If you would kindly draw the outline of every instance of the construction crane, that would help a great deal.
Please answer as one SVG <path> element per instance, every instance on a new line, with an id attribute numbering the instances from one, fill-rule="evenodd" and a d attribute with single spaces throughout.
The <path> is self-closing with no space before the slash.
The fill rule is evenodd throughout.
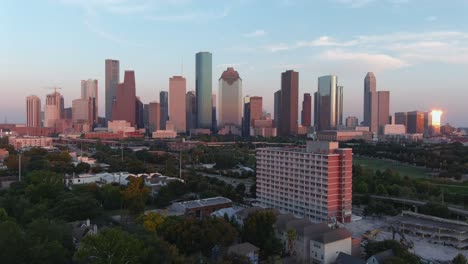
<path id="1" fill-rule="evenodd" d="M 57 86 L 53 86 L 51 87 L 47 87 L 43 89 L 53 89 L 55 94 L 57 92 L 57 90 L 61 90 L 62 88 Z"/>

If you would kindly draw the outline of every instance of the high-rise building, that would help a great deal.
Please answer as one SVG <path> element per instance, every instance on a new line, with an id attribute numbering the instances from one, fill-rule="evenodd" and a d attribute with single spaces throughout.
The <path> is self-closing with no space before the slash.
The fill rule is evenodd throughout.
<path id="1" fill-rule="evenodd" d="M 76 99 L 72 101 L 72 119 L 73 123 L 82 123 L 91 124 L 93 121 L 93 113 L 89 110 L 93 110 L 91 106 L 92 102 L 90 99 L 86 98 L 82 98 L 80 99 Z"/>
<path id="2" fill-rule="evenodd" d="M 173 124 L 177 133 L 186 133 L 186 100 L 185 102 L 186 94 L 186 79 L 181 76 L 175 76 L 169 79 L 169 117 Z"/>
<path id="3" fill-rule="evenodd" d="M 263 207 L 276 208 L 291 213 L 299 217 L 304 217 L 316 222 L 334 223 L 335 221 L 346 223 L 351 221 L 352 197 L 352 150 L 339 148 L 337 142 L 308 141 L 306 148 L 259 148 L 256 155 L 257 165 L 257 183 L 256 188 L 257 200 Z"/>
<path id="4" fill-rule="evenodd" d="M 297 135 L 298 129 L 298 91 L 299 73 L 292 70 L 287 71 L 282 73 L 281 84 L 281 125 L 278 129 L 279 135 L 284 136 Z"/>
<path id="5" fill-rule="evenodd" d="M 304 96 L 302 104 L 301 119 L 301 125 L 304 127 L 310 127 L 311 125 L 311 97 L 310 93 L 305 93 Z"/>
<path id="6" fill-rule="evenodd" d="M 368 72 L 364 80 L 364 98 L 363 125 L 368 126 L 371 132 L 377 132 L 378 128 L 378 97 L 376 89 L 376 80 L 375 76 L 373 72 Z"/>
<path id="7" fill-rule="evenodd" d="M 250 98 L 249 96 L 245 96 L 243 102 L 243 109 L 242 128 L 242 135 L 243 137 L 247 137 L 250 135 L 251 119 L 251 115 Z"/>
<path id="8" fill-rule="evenodd" d="M 89 79 L 87 80 L 82 80 L 81 83 L 81 99 L 87 99 L 91 101 L 90 105 L 90 109 L 88 111 L 91 113 L 92 117 L 91 122 L 97 125 L 99 117 L 98 112 L 98 81 L 96 80 Z"/>
<path id="9" fill-rule="evenodd" d="M 196 123 L 197 119 L 196 110 L 196 95 L 194 91 L 188 91 L 186 95 L 186 128 L 188 132 L 192 129 L 196 129 L 197 127 Z"/>
<path id="10" fill-rule="evenodd" d="M 105 114 L 107 120 L 113 120 L 112 113 L 113 115 L 113 104 L 116 99 L 117 95 L 117 87 L 120 81 L 120 77 L 119 60 L 106 59 L 105 62 Z"/>
<path id="11" fill-rule="evenodd" d="M 379 91 L 377 92 L 378 102 L 378 114 L 377 112 L 378 120 L 378 125 L 379 129 L 380 129 L 389 123 L 390 109 L 389 111 L 390 97 L 390 92 L 388 91 Z"/>
<path id="12" fill-rule="evenodd" d="M 323 76 L 318 78 L 318 91 L 314 93 L 314 100 L 315 104 L 314 109 L 315 113 L 314 114 L 315 117 L 314 124 L 319 131 L 324 130 L 335 130 L 339 126 L 343 124 L 343 87 L 338 85 L 338 77 L 334 75 L 330 75 L 328 76 Z"/>
<path id="13" fill-rule="evenodd" d="M 403 126 L 407 127 L 407 112 L 396 112 L 395 115 L 395 124 L 405 125 Z"/>
<path id="14" fill-rule="evenodd" d="M 63 103 L 63 97 L 60 93 L 56 92 L 53 93 L 46 96 L 46 100 L 44 108 L 44 127 L 55 128 L 56 126 L 57 120 L 61 119 L 62 115 Z"/>
<path id="15" fill-rule="evenodd" d="M 143 128 L 145 127 L 144 120 L 144 105 L 138 96 L 137 98 L 136 96 L 135 105 L 135 120 L 137 128 Z"/>
<path id="16" fill-rule="evenodd" d="M 113 120 L 124 120 L 130 122 L 131 126 L 137 126 L 136 113 L 136 97 L 135 76 L 134 71 L 125 71 L 124 76 L 124 82 L 119 84 L 118 83 L 116 100 L 115 100 L 112 112 L 112 116 Z"/>
<path id="17" fill-rule="evenodd" d="M 169 96 L 167 91 L 161 91 L 160 94 L 160 129 L 162 130 L 166 130 L 166 123 L 169 119 L 169 113 L 168 98 Z"/>
<path id="18" fill-rule="evenodd" d="M 40 98 L 35 95 L 31 95 L 26 98 L 26 121 L 27 119 L 26 126 L 29 127 L 41 127 L 41 102 Z"/>
<path id="19" fill-rule="evenodd" d="M 274 124 L 276 128 L 279 128 L 281 125 L 281 112 L 282 108 L 281 103 L 282 96 L 281 94 L 281 90 L 279 90 L 274 93 Z"/>
<path id="20" fill-rule="evenodd" d="M 346 127 L 350 128 L 354 128 L 358 126 L 359 125 L 358 120 L 358 118 L 354 116 L 350 116 L 346 118 Z"/>
<path id="21" fill-rule="evenodd" d="M 197 128 L 208 129 L 212 129 L 212 123 L 213 119 L 212 114 L 213 109 L 212 100 L 212 54 L 208 52 L 200 52 L 196 54 L 196 67 L 195 71 L 196 75 L 196 87 L 197 109 Z"/>
<path id="22" fill-rule="evenodd" d="M 253 126 L 255 120 L 259 120 L 263 119 L 263 98 L 259 96 L 252 96 L 254 97 L 250 97 L 250 126 Z"/>
<path id="23" fill-rule="evenodd" d="M 150 133 L 152 133 L 158 130 L 159 130 L 160 126 L 160 120 L 159 120 L 161 116 L 160 113 L 160 104 L 156 102 L 152 102 L 148 104 L 148 128 Z"/>
<path id="24" fill-rule="evenodd" d="M 407 133 L 412 134 L 422 134 L 424 133 L 425 113 L 423 112 L 417 111 L 407 112 Z"/>
<path id="25" fill-rule="evenodd" d="M 224 71 L 219 79 L 219 107 L 218 111 L 219 115 L 218 119 L 220 128 L 226 124 L 232 125 L 241 126 L 242 114 L 242 80 L 239 75 L 240 74 L 231 67 L 229 67 Z"/>
<path id="26" fill-rule="evenodd" d="M 216 95 L 214 94 L 213 93 L 211 99 L 212 107 L 212 120 L 211 125 L 212 123 L 211 131 L 215 134 L 216 134 L 218 130 L 217 123 L 217 118 Z"/>

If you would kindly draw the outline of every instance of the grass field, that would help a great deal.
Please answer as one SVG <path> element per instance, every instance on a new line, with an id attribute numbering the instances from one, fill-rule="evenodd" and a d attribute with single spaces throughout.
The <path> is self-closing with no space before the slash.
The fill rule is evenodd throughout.
<path id="1" fill-rule="evenodd" d="M 388 168 L 393 170 L 398 171 L 401 176 L 407 176 L 411 178 L 428 178 L 430 177 L 429 173 L 432 173 L 430 169 L 403 164 L 397 161 L 386 160 L 366 157 L 358 156 L 353 156 L 353 164 L 360 164 L 364 168 L 370 168 L 374 170 L 374 171 L 378 170 L 383 171 Z"/>

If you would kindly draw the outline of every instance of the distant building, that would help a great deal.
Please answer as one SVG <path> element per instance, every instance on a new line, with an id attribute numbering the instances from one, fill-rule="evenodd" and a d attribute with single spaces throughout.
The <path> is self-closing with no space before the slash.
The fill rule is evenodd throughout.
<path id="1" fill-rule="evenodd" d="M 376 79 L 374 73 L 368 72 L 364 80 L 364 116 L 363 125 L 369 127 L 372 133 L 379 133 L 379 129 L 383 126 L 389 123 L 389 119 L 390 91 L 377 91 L 376 84 Z"/>
<path id="2" fill-rule="evenodd" d="M 41 115 L 41 101 L 38 96 L 33 95 L 26 97 L 26 126 L 29 127 L 41 127 L 42 120 Z"/>
<path id="3" fill-rule="evenodd" d="M 145 128 L 144 117 L 144 105 L 139 97 L 136 97 L 135 104 L 135 121 L 136 127 L 140 129 Z"/>
<path id="4" fill-rule="evenodd" d="M 350 116 L 346 118 L 346 127 L 350 128 L 354 128 L 358 126 L 359 126 L 358 118 L 354 116 Z"/>
<path id="5" fill-rule="evenodd" d="M 41 147 L 43 148 L 48 147 L 52 147 L 52 138 L 48 137 L 9 137 L 9 144 L 13 146 L 16 150 L 20 150 L 27 147 Z"/>
<path id="6" fill-rule="evenodd" d="M 124 76 L 124 82 L 117 85 L 117 92 L 116 99 L 113 106 L 112 113 L 112 120 L 125 120 L 130 122 L 131 126 L 137 126 L 136 113 L 136 96 L 135 79 L 135 75 L 134 71 L 125 71 Z"/>
<path id="7" fill-rule="evenodd" d="M 197 219 L 201 219 L 208 216 L 215 211 L 225 208 L 232 207 L 232 201 L 227 198 L 218 196 L 220 197 L 207 198 L 205 199 L 187 201 L 183 202 L 173 203 L 169 208 L 170 211 L 175 211 L 187 217 L 192 217 Z"/>
<path id="8" fill-rule="evenodd" d="M 241 256 L 247 258 L 250 264 L 258 264 L 259 262 L 259 248 L 247 242 L 244 242 L 244 243 L 233 245 L 228 248 L 228 254 L 233 254 Z"/>
<path id="9" fill-rule="evenodd" d="M 196 96 L 194 91 L 188 91 L 186 95 L 186 127 L 187 131 L 191 131 L 189 130 L 194 129 L 197 127 L 196 122 L 197 122 L 196 107 Z"/>
<path id="10" fill-rule="evenodd" d="M 407 112 L 399 112 L 395 113 L 395 124 L 400 124 L 405 126 L 406 128 L 407 126 Z"/>
<path id="11" fill-rule="evenodd" d="M 390 113 L 389 109 L 390 99 L 390 92 L 388 91 L 379 91 L 377 92 L 378 102 L 378 126 L 379 130 L 382 126 L 389 124 L 389 119 Z"/>
<path id="12" fill-rule="evenodd" d="M 373 139 L 371 133 L 362 131 L 350 130 L 323 130 L 325 131 L 321 131 L 317 132 L 317 140 L 322 141 L 338 142 L 342 142 L 352 140 L 369 140 Z"/>
<path id="13" fill-rule="evenodd" d="M 312 103 L 311 101 L 311 97 L 310 93 L 305 93 L 304 96 L 302 104 L 301 119 L 301 123 L 303 127 L 310 127 L 311 125 L 311 111 L 312 111 L 311 107 Z"/>
<path id="14" fill-rule="evenodd" d="M 214 134 L 216 134 L 218 130 L 218 128 L 217 123 L 218 125 L 217 118 L 216 95 L 214 94 L 212 94 L 212 125 L 211 129 Z"/>
<path id="15" fill-rule="evenodd" d="M 152 133 L 152 138 L 155 139 L 173 139 L 177 137 L 177 132 L 172 130 L 158 130 Z"/>
<path id="16" fill-rule="evenodd" d="M 416 111 L 412 111 L 414 112 L 408 112 L 407 115 L 407 133 L 412 134 L 423 134 L 424 132 L 424 128 L 425 116 L 424 112 Z"/>
<path id="17" fill-rule="evenodd" d="M 98 110 L 98 81 L 96 80 L 89 79 L 87 80 L 82 80 L 81 83 L 81 99 L 85 99 L 90 101 L 89 106 L 90 120 L 89 119 L 90 124 L 98 124 L 99 119 Z"/>
<path id="18" fill-rule="evenodd" d="M 197 128 L 212 129 L 212 90 L 212 54 L 208 52 L 200 52 L 196 54 L 196 63 L 195 76 L 196 82 L 195 84 L 196 88 L 197 110 Z"/>
<path id="19" fill-rule="evenodd" d="M 343 124 L 343 87 L 338 85 L 338 77 L 334 75 L 327 76 L 323 76 L 318 78 L 318 91 L 314 93 L 315 111 L 315 117 L 314 124 L 318 131 L 323 130 L 334 130 Z"/>
<path id="20" fill-rule="evenodd" d="M 169 81 L 169 118 L 174 124 L 176 133 L 186 133 L 186 100 L 186 79 L 181 76 L 172 76 Z"/>
<path id="21" fill-rule="evenodd" d="M 282 97 L 281 92 L 281 90 L 279 90 L 274 93 L 274 124 L 276 128 L 279 128 L 281 125 L 281 108 L 282 110 L 281 101 Z"/>
<path id="22" fill-rule="evenodd" d="M 160 94 L 160 128 L 161 130 L 165 130 L 166 128 L 166 123 L 169 119 L 169 96 L 168 92 L 164 91 L 161 91 Z"/>
<path id="23" fill-rule="evenodd" d="M 160 129 L 160 119 L 159 121 L 160 115 L 160 104 L 156 102 L 152 102 L 148 104 L 148 128 L 150 133 L 152 133 Z"/>
<path id="24" fill-rule="evenodd" d="M 44 108 L 44 127 L 55 128 L 55 127 L 57 120 L 61 119 L 62 117 L 63 101 L 63 97 L 60 93 L 56 92 L 53 93 L 46 96 L 46 100 Z"/>
<path id="25" fill-rule="evenodd" d="M 298 101 L 299 79 L 299 73 L 292 70 L 287 71 L 282 73 L 281 80 L 281 115 L 280 113 L 281 124 L 278 128 L 278 134 L 286 137 L 292 135 L 297 135 L 298 119 Z"/>
<path id="26" fill-rule="evenodd" d="M 112 115 L 114 100 L 115 102 L 117 95 L 117 87 L 120 81 L 120 73 L 119 62 L 118 60 L 106 59 L 105 62 L 105 111 L 106 119 L 110 121 L 114 119 Z"/>
<path id="27" fill-rule="evenodd" d="M 243 102 L 243 109 L 242 128 L 242 136 L 246 137 L 250 135 L 251 119 L 251 115 L 250 98 L 249 96 L 245 96 Z"/>
<path id="28" fill-rule="evenodd" d="M 135 127 L 131 126 L 131 123 L 125 120 L 116 120 L 112 121 L 108 121 L 108 131 L 110 132 L 117 133 L 121 132 L 123 133 L 130 132 L 134 132 L 136 131 Z"/>
<path id="29" fill-rule="evenodd" d="M 332 223 L 336 221 L 344 223 L 351 221 L 352 183 L 352 149 L 340 149 L 337 142 L 329 142 L 309 141 L 305 148 L 257 148 L 257 200 L 264 207 L 269 207 L 292 213 L 297 216 L 304 217 L 316 222 L 323 222 Z M 290 186 L 291 182 L 298 186 L 293 188 Z M 312 168 L 309 164 L 315 164 Z M 309 186 L 317 186 L 312 188 Z"/>
<path id="30" fill-rule="evenodd" d="M 224 71 L 219 79 L 219 94 L 218 114 L 219 112 L 218 120 L 219 126 L 222 127 L 227 124 L 232 125 L 236 125 L 239 127 L 241 126 L 242 114 L 242 80 L 239 75 L 240 74 L 231 67 L 229 67 Z"/>
<path id="31" fill-rule="evenodd" d="M 405 134 L 406 132 L 406 128 L 405 126 L 400 124 L 396 125 L 392 125 L 388 124 L 381 127 L 381 131 L 382 130 L 380 134 L 385 135 L 398 135 Z"/>
<path id="32" fill-rule="evenodd" d="M 83 123 L 92 124 L 94 120 L 93 119 L 93 113 L 89 111 L 92 110 L 92 101 L 87 98 L 85 99 L 76 99 L 72 101 L 72 119 L 73 123 Z"/>

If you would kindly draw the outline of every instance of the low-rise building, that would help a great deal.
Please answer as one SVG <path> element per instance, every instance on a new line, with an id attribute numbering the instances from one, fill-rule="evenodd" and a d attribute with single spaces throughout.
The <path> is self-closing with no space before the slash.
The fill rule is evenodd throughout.
<path id="1" fill-rule="evenodd" d="M 169 207 L 169 211 L 174 211 L 179 212 L 180 215 L 184 215 L 187 217 L 193 217 L 199 219 L 203 218 L 220 209 L 232 207 L 232 201 L 227 198 L 218 196 L 218 197 L 209 198 L 197 200 L 186 201 L 182 202 L 174 203 Z"/>
<path id="2" fill-rule="evenodd" d="M 340 142 L 352 140 L 369 140 L 373 139 L 371 133 L 367 133 L 364 131 L 342 130 L 324 130 L 326 131 L 321 131 L 317 133 L 317 139 L 320 141 L 325 141 Z"/>
<path id="3" fill-rule="evenodd" d="M 173 139 L 177 137 L 177 132 L 172 130 L 158 130 L 152 133 L 152 138 L 155 139 Z"/>
<path id="4" fill-rule="evenodd" d="M 13 146 L 16 150 L 18 150 L 29 147 L 36 147 L 49 148 L 53 146 L 52 143 L 52 138 L 50 137 L 9 137 L 9 144 Z"/>
<path id="5" fill-rule="evenodd" d="M 228 250 L 228 254 L 233 254 L 245 257 L 249 260 L 249 263 L 254 264 L 258 264 L 259 262 L 259 248 L 247 242 L 239 244 L 237 244 L 229 247 Z"/>

